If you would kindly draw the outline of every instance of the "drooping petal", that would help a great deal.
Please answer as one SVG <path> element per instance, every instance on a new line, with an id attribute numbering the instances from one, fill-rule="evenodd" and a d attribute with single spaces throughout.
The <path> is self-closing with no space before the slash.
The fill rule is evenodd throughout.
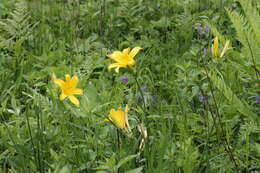
<path id="1" fill-rule="evenodd" d="M 67 96 L 66 94 L 62 93 L 61 92 L 60 99 L 61 101 L 65 99 Z"/>
<path id="2" fill-rule="evenodd" d="M 115 68 L 115 72 L 118 73 L 119 73 L 120 66 L 119 68 L 119 66 Z"/>
<path id="3" fill-rule="evenodd" d="M 117 63 L 113 63 L 115 64 L 111 64 L 108 66 L 108 70 L 111 71 L 112 68 L 116 68 L 116 72 L 118 73 L 119 72 L 119 68 L 122 67 L 126 68 L 126 65 L 125 64 Z M 118 69 L 118 70 L 117 71 L 117 69 Z"/>
<path id="4" fill-rule="evenodd" d="M 114 61 L 118 63 L 119 63 L 122 61 L 120 60 L 124 58 L 124 54 L 120 51 L 114 51 L 112 54 L 106 55 Z"/>
<path id="5" fill-rule="evenodd" d="M 73 76 L 71 80 L 70 79 L 70 84 L 72 88 L 75 88 L 77 85 L 79 81 L 78 77 L 77 76 Z"/>
<path id="6" fill-rule="evenodd" d="M 83 90 L 79 88 L 75 88 L 74 90 L 73 88 L 72 94 L 81 95 L 83 94 Z"/>
<path id="7" fill-rule="evenodd" d="M 69 82 L 71 80 L 71 76 L 68 74 L 65 75 L 66 82 Z"/>
<path id="8" fill-rule="evenodd" d="M 75 96 L 71 95 L 67 97 L 69 98 L 69 100 L 75 105 L 78 107 L 79 107 L 80 103 L 79 101 Z"/>
<path id="9" fill-rule="evenodd" d="M 112 67 L 113 68 L 119 67 L 117 66 L 121 63 L 113 63 L 115 64 L 110 64 L 108 67 L 108 71 L 111 71 Z"/>
<path id="10" fill-rule="evenodd" d="M 136 47 L 132 49 L 129 55 L 131 58 L 134 58 L 138 52 L 143 48 L 140 47 Z"/>
<path id="11" fill-rule="evenodd" d="M 226 52 L 231 49 L 229 46 L 230 41 L 228 40 L 225 44 L 225 45 L 220 55 L 220 57 L 223 57 Z"/>

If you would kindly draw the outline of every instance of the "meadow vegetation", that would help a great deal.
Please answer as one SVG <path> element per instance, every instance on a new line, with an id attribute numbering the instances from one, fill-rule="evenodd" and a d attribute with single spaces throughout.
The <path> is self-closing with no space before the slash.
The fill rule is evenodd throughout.
<path id="1" fill-rule="evenodd" d="M 233 172 L 254 173 L 260 172 L 260 16 L 260 2 L 256 0 L 1 0 L 0 5 L 0 173 L 93 173 L 192 173 L 196 172 L 209 173 Z"/>

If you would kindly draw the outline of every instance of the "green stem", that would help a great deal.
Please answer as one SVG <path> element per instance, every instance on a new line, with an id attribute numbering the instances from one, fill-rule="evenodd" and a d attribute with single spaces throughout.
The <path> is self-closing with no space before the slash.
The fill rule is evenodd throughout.
<path id="1" fill-rule="evenodd" d="M 29 133 L 30 137 L 30 139 L 32 146 L 34 154 L 34 156 L 36 164 L 37 166 L 37 156 L 34 143 L 33 140 L 32 134 L 29 122 L 29 119 L 27 113 L 26 114 L 26 119 Z"/>
<path id="2" fill-rule="evenodd" d="M 35 108 L 37 110 L 35 110 L 37 121 L 37 155 L 39 167 L 39 172 L 41 173 L 45 172 L 43 171 L 42 162 L 41 153 L 42 149 L 41 151 L 42 136 L 43 132 L 42 134 L 42 130 L 41 126 L 42 127 L 40 118 L 41 114 L 41 109 L 38 104 L 39 103 L 36 103 Z"/>
<path id="3" fill-rule="evenodd" d="M 118 151 L 117 149 L 118 153 L 120 153 L 120 136 L 119 132 L 120 134 L 119 129 L 117 129 L 117 147 Z"/>
<path id="4" fill-rule="evenodd" d="M 146 106 L 144 96 L 139 83 L 137 79 L 137 73 L 135 73 L 134 78 L 135 76 L 135 81 L 138 87 L 138 89 L 142 98 L 143 104 L 142 109 L 145 114 L 146 112 Z"/>
<path id="5" fill-rule="evenodd" d="M 215 96 L 213 92 L 213 87 L 210 79 L 209 76 L 207 67 L 204 64 L 204 66 L 206 73 L 209 84 L 211 94 L 212 94 L 213 101 L 216 109 L 216 119 L 218 119 L 218 124 L 220 127 L 220 132 L 222 137 L 223 135 L 224 140 L 223 142 L 224 148 L 229 156 L 231 161 L 234 165 L 237 173 L 239 173 L 240 172 L 239 167 L 237 163 L 233 153 L 230 145 L 226 137 L 222 121 L 221 122 L 221 117 L 219 111 L 219 110 Z M 216 131 L 217 129 L 217 123 L 216 125 Z"/>

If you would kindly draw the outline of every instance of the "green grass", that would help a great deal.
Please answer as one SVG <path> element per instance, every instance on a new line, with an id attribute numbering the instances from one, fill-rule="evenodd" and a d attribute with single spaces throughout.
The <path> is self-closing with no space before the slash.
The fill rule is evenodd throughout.
<path id="1" fill-rule="evenodd" d="M 160 0 L 74 0 L 1 0 L 0 6 L 0 173 L 32 172 L 77 173 L 93 172 L 100 173 L 142 173 L 181 173 L 260 172 L 260 125 L 259 115 L 260 79 L 260 45 L 259 2 L 255 0 Z M 80 81 L 77 87 L 84 90 L 84 94 L 76 97 L 81 101 L 79 109 L 67 99 L 59 101 L 60 91 L 51 78 L 53 74 L 64 80 L 64 74 L 78 75 Z M 120 73 L 106 70 L 111 61 L 106 55 L 114 51 L 137 46 L 144 48 L 135 56 L 136 64 L 132 69 L 120 69 Z M 130 108 L 128 115 L 133 135 L 128 135 L 121 129 L 103 120 L 108 116 L 110 109 L 124 108 L 127 104 Z M 219 36 L 221 49 L 225 40 L 230 40 L 233 48 L 222 58 L 217 60 L 212 57 L 210 51 L 214 36 Z M 149 135 L 146 139 L 137 128 L 142 124 Z M 209 32 L 198 33 L 199 26 L 203 28 L 209 25 Z M 127 83 L 122 81 L 123 76 L 130 78 Z M 207 56 L 203 55 L 206 48 Z M 143 147 L 139 148 L 143 140 Z"/>

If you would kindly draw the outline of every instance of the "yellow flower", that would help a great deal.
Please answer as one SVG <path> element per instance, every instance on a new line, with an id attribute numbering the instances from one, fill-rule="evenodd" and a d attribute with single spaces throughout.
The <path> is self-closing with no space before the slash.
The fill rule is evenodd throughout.
<path id="1" fill-rule="evenodd" d="M 213 57 L 219 58 L 223 57 L 226 52 L 231 49 L 229 46 L 230 41 L 229 40 L 227 41 L 226 42 L 224 47 L 221 53 L 220 54 L 219 45 L 218 37 L 215 37 L 214 42 L 212 46 L 212 51 Z"/>
<path id="2" fill-rule="evenodd" d="M 78 84 L 79 80 L 77 76 L 73 76 L 71 79 L 71 76 L 68 74 L 66 74 L 65 77 L 66 80 L 64 81 L 60 79 L 57 79 L 55 75 L 53 75 L 53 79 L 54 83 L 60 87 L 61 91 L 60 100 L 64 100 L 67 96 L 68 97 L 70 101 L 78 107 L 79 107 L 80 104 L 79 101 L 74 95 L 81 95 L 83 94 L 83 90 L 78 88 L 76 88 L 77 84 Z"/>
<path id="3" fill-rule="evenodd" d="M 108 66 L 108 70 L 111 71 L 112 68 L 116 68 L 115 70 L 118 74 L 121 67 L 123 68 L 132 67 L 136 63 L 134 59 L 134 58 L 138 52 L 143 48 L 139 47 L 134 47 L 130 52 L 130 48 L 127 48 L 122 51 L 115 51 L 111 54 L 107 55 L 108 57 L 112 59 L 115 63 L 112 64 Z"/>
<path id="4" fill-rule="evenodd" d="M 111 109 L 109 114 L 108 117 L 109 121 L 111 121 L 113 123 L 119 128 L 123 129 L 127 127 L 128 131 L 131 132 L 131 130 L 128 120 L 128 113 L 129 109 L 127 104 L 126 107 L 124 111 L 123 112 L 121 108 L 117 109 L 119 110 Z"/>

